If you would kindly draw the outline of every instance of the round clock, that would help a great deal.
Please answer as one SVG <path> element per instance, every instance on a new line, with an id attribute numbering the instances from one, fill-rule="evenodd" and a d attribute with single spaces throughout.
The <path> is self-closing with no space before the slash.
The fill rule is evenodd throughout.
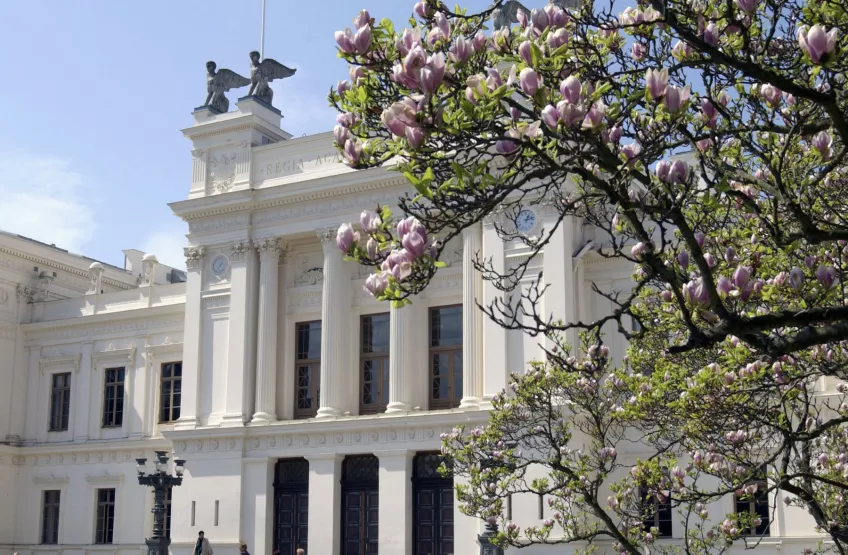
<path id="1" fill-rule="evenodd" d="M 211 267 L 212 270 L 215 275 L 220 276 L 224 275 L 228 269 L 229 263 L 228 259 L 223 255 L 219 255 L 213 259 Z"/>
<path id="2" fill-rule="evenodd" d="M 535 212 L 529 209 L 522 209 L 516 218 L 516 227 L 519 233 L 527 233 L 536 227 L 537 218 Z"/>

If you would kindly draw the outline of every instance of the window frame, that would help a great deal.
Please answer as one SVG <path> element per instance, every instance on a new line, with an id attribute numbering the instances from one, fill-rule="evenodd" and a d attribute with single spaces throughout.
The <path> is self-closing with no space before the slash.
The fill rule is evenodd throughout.
<path id="1" fill-rule="evenodd" d="M 40 545 L 59 545 L 60 526 L 62 489 L 46 489 L 41 491 L 42 504 L 40 533 Z M 46 538 L 48 531 L 47 527 L 48 521 L 48 509 L 55 509 L 55 514 L 51 515 L 54 528 L 51 532 L 51 536 L 56 537 L 51 541 Z M 56 493 L 58 499 L 54 502 L 48 502 L 48 495 Z"/>
<path id="2" fill-rule="evenodd" d="M 734 514 L 739 514 L 745 512 L 751 513 L 756 516 L 760 516 L 763 521 L 760 526 L 763 529 L 758 534 L 757 527 L 753 526 L 743 531 L 741 536 L 750 537 L 770 537 L 772 524 L 771 513 L 772 506 L 768 489 L 768 481 L 765 469 L 763 469 L 761 477 L 755 479 L 745 483 L 742 487 L 744 488 L 751 485 L 758 485 L 758 492 L 762 490 L 762 496 L 758 501 L 756 492 L 751 499 L 743 499 L 736 493 L 733 494 L 733 510 Z M 765 511 L 762 515 L 757 511 L 758 505 L 762 506 L 763 502 L 765 505 Z M 747 510 L 740 511 L 740 505 L 744 507 L 747 506 Z"/>
<path id="3" fill-rule="evenodd" d="M 69 430 L 71 397 L 72 381 L 72 372 L 58 372 L 51 374 L 51 387 L 50 410 L 48 429 L 49 432 L 66 432 Z M 61 414 L 57 415 L 54 412 L 57 390 L 61 395 Z M 56 387 L 56 379 L 59 377 L 65 377 L 67 381 L 65 386 L 61 387 Z M 60 420 L 59 425 L 56 427 L 56 420 Z"/>
<path id="4" fill-rule="evenodd" d="M 323 343 L 319 352 L 319 358 L 314 358 L 300 359 L 298 351 L 298 335 L 302 326 L 314 324 L 320 324 L 319 333 L 323 332 L 323 321 L 319 319 L 299 322 L 296 322 L 294 326 L 295 333 L 294 346 L 294 387 L 293 420 L 315 418 L 320 405 L 320 380 L 321 360 L 320 353 L 323 348 Z M 298 376 L 298 371 L 300 366 L 310 366 L 313 378 L 312 383 L 309 387 L 312 393 L 313 405 L 310 409 L 302 409 L 298 408 L 298 395 L 300 390 Z"/>
<path id="5" fill-rule="evenodd" d="M 122 428 L 126 398 L 126 386 L 127 370 L 126 366 L 116 367 L 108 367 L 104 369 L 103 378 L 103 406 L 102 413 L 101 428 L 110 429 Z M 114 391 L 114 397 L 115 401 L 112 409 L 110 412 L 107 404 L 108 392 L 110 389 Z M 120 371 L 120 381 L 109 382 L 109 373 L 114 371 Z M 121 410 L 117 411 L 118 399 L 120 399 Z M 107 420 L 107 416 L 113 417 Z"/>
<path id="6" fill-rule="evenodd" d="M 460 360 L 464 351 L 464 345 L 461 337 L 459 345 L 433 347 L 433 315 L 435 311 L 452 308 L 460 308 L 460 323 L 465 310 L 462 303 L 454 304 L 434 306 L 428 307 L 427 347 L 428 351 L 428 401 L 430 410 L 440 410 L 458 408 L 461 403 L 462 395 L 456 398 L 454 390 L 455 374 L 454 356 L 449 356 L 449 394 L 447 399 L 434 399 L 433 376 L 433 366 L 434 355 L 444 353 L 452 354 L 456 352 L 460 352 Z M 463 388 L 464 389 L 464 368 L 460 371 Z M 462 331 L 464 336 L 464 328 Z"/>
<path id="7" fill-rule="evenodd" d="M 161 362 L 159 368 L 159 389 L 158 424 L 173 424 L 179 419 L 181 411 L 182 399 L 182 361 L 177 361 Z M 176 408 L 177 415 L 174 414 L 174 384 L 178 382 L 180 386 L 180 404 Z M 170 385 L 169 405 L 165 407 L 164 385 L 167 381 Z M 166 378 L 164 375 L 164 368 L 172 365 L 171 376 Z M 174 377 L 174 371 L 179 365 L 180 373 L 178 377 Z M 166 411 L 169 419 L 162 419 Z"/>
<path id="8" fill-rule="evenodd" d="M 94 545 L 114 545 L 114 540 L 117 499 L 117 488 L 96 488 L 95 524 Z M 101 494 L 111 492 L 111 500 L 101 500 Z M 101 519 L 100 517 L 101 507 L 106 513 L 103 518 L 104 528 L 100 529 Z M 111 527 L 105 523 L 111 518 Z"/>
<path id="9" fill-rule="evenodd" d="M 365 325 L 366 319 L 370 319 L 376 316 L 388 316 L 389 330 L 391 326 L 390 313 L 386 312 L 365 314 L 360 316 L 359 339 L 359 414 L 377 414 L 387 411 L 388 399 L 383 404 L 383 398 L 388 396 L 390 384 L 390 370 L 389 366 L 390 352 L 390 335 L 389 344 L 385 352 L 365 352 Z M 378 368 L 376 380 L 372 380 L 372 384 L 376 383 L 377 387 L 376 397 L 379 401 L 369 404 L 364 404 L 365 372 L 365 366 L 367 362 L 376 363 Z"/>
<path id="10" fill-rule="evenodd" d="M 655 539 L 670 538 L 674 538 L 674 528 L 673 524 L 674 516 L 670 500 L 662 504 L 654 495 L 647 492 L 645 486 L 639 486 L 638 491 L 639 498 L 638 499 L 641 516 L 643 531 L 650 532 L 652 528 L 657 528 L 657 534 Z M 652 506 L 651 510 L 650 521 L 644 514 L 648 498 L 649 498 Z M 661 519 L 660 516 L 664 506 L 668 513 L 668 519 Z M 662 525 L 663 521 L 668 523 L 668 534 L 663 534 Z"/>

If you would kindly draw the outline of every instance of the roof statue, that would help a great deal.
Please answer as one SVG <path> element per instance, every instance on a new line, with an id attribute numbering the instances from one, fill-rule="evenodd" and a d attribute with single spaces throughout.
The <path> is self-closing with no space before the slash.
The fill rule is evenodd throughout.
<path id="1" fill-rule="evenodd" d="M 260 62 L 260 52 L 253 51 L 249 53 L 251 61 L 251 69 L 250 88 L 247 96 L 254 96 L 268 105 L 272 105 L 273 93 L 269 83 L 276 79 L 284 79 L 292 76 L 296 73 L 296 69 L 289 68 L 275 60 L 266 58 Z"/>
<path id="2" fill-rule="evenodd" d="M 529 21 L 531 11 L 517 0 L 506 0 L 502 5 L 494 9 L 491 16 L 494 30 L 497 30 L 506 27 L 508 28 L 511 24 L 518 23 L 518 13 L 523 11 Z M 563 9 L 580 9 L 581 0 L 548 0 L 547 4 L 557 6 Z"/>
<path id="3" fill-rule="evenodd" d="M 245 86 L 251 83 L 250 80 L 228 69 L 222 69 L 216 72 L 216 63 L 213 61 L 208 61 L 206 67 L 208 72 L 207 77 L 207 97 L 204 104 L 221 113 L 226 113 L 229 109 L 229 102 L 224 93 L 231 89 Z"/>
<path id="4" fill-rule="evenodd" d="M 531 11 L 517 0 L 508 0 L 499 7 L 494 9 L 491 16 L 494 30 L 498 30 L 505 27 L 508 28 L 511 24 L 518 23 L 518 15 L 519 11 L 523 12 L 529 20 Z"/>

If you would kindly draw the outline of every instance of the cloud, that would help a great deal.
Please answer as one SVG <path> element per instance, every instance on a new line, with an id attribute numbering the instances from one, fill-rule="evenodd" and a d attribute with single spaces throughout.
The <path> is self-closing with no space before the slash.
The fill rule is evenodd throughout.
<path id="1" fill-rule="evenodd" d="M 155 254 L 159 262 L 180 269 L 185 269 L 185 262 L 183 250 L 187 243 L 185 236 L 186 230 L 184 222 L 177 222 L 166 225 L 164 230 L 161 229 L 162 226 L 158 226 L 160 230 L 148 236 L 143 246 L 142 250 L 146 253 L 150 253 Z"/>
<path id="2" fill-rule="evenodd" d="M 59 239 L 59 247 L 78 253 L 93 236 L 96 226 L 91 205 L 95 200 L 86 192 L 83 177 L 70 169 L 70 162 L 56 157 L 16 153 L 0 153 L 0 167 L 4 168 L 0 180 L 0 229 L 32 238 L 47 243 L 52 243 Z"/>

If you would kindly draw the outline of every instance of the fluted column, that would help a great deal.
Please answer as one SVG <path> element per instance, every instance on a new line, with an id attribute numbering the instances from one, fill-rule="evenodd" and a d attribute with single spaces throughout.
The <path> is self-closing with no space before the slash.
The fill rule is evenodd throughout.
<path id="1" fill-rule="evenodd" d="M 340 416 L 340 393 L 346 382 L 345 368 L 347 355 L 348 331 L 350 323 L 350 304 L 347 292 L 349 285 L 343 265 L 343 256 L 336 244 L 336 228 L 318 230 L 318 236 L 323 245 L 324 258 L 323 271 L 322 322 L 319 408 L 317 412 L 318 419 Z"/>
<path id="2" fill-rule="evenodd" d="M 474 268 L 474 261 L 482 247 L 482 227 L 479 223 L 463 230 L 463 384 L 463 396 L 460 407 L 474 409 L 480 407 L 483 392 L 482 365 L 482 313 L 476 305 L 476 301 L 482 301 L 483 295 L 483 284 L 482 275 Z"/>
<path id="3" fill-rule="evenodd" d="M 268 238 L 257 241 L 256 247 L 259 254 L 260 270 L 259 276 L 257 346 L 256 369 L 257 369 L 256 382 L 255 412 L 252 421 L 276 421 L 276 382 L 278 303 L 279 263 L 282 249 L 278 238 Z"/>
<path id="4" fill-rule="evenodd" d="M 400 308 L 394 306 L 390 307 L 390 346 L 389 363 L 390 371 L 389 400 L 386 413 L 397 413 L 408 412 L 411 408 L 411 394 L 410 373 L 415 364 L 413 348 L 415 344 L 413 327 L 414 323 L 413 313 L 414 307 L 410 305 Z"/>

